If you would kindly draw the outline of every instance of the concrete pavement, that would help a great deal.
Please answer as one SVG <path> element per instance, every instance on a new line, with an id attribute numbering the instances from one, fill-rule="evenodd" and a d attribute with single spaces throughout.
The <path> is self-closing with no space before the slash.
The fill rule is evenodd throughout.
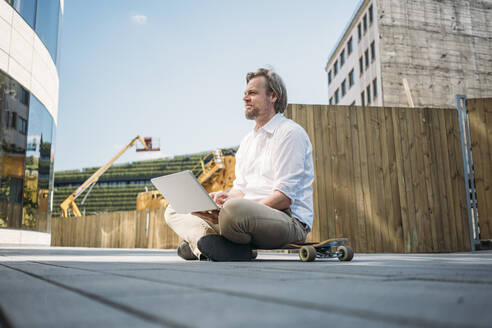
<path id="1" fill-rule="evenodd" d="M 0 327 L 155 327 L 159 326 L 174 327 L 385 327 L 413 326 L 418 327 L 491 327 L 492 313 L 489 302 L 492 296 L 492 251 L 448 254 L 357 254 L 352 262 L 340 262 L 334 259 L 318 260 L 311 263 L 301 263 L 296 254 L 261 253 L 255 261 L 238 263 L 184 262 L 171 250 L 98 249 L 80 248 L 1 248 L 0 253 Z"/>

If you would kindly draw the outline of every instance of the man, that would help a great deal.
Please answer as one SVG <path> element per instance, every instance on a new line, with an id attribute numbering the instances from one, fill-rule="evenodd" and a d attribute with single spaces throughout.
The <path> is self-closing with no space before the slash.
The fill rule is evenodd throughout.
<path id="1" fill-rule="evenodd" d="M 287 106 L 287 96 L 286 89 L 279 75 L 268 69 L 260 69 L 255 72 L 248 73 L 246 78 L 247 86 L 244 94 L 245 112 L 246 119 L 255 120 L 256 126 L 242 141 L 236 155 L 235 180 L 232 189 L 228 192 L 221 191 L 210 194 L 216 203 L 223 206 L 221 210 L 188 214 L 177 214 L 169 205 L 165 214 L 166 223 L 185 241 L 178 246 L 178 255 L 187 260 L 202 258 L 206 258 L 216 261 L 230 261 L 251 260 L 253 248 L 268 249 L 279 248 L 288 243 L 305 241 L 307 233 L 311 230 L 313 219 L 312 186 L 314 177 L 312 155 L 312 147 L 308 136 L 301 126 L 286 118 L 282 114 Z"/>

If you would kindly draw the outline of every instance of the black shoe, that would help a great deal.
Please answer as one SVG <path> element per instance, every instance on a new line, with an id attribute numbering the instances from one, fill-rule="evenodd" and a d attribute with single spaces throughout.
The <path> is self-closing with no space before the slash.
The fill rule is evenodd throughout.
<path id="1" fill-rule="evenodd" d="M 208 258 L 213 261 L 248 261 L 252 259 L 252 249 L 251 245 L 247 244 L 238 244 L 234 243 L 219 235 L 207 235 L 198 240 L 198 249 Z"/>
<path id="2" fill-rule="evenodd" d="M 177 252 L 178 256 L 186 260 L 196 260 L 198 259 L 194 254 L 191 249 L 189 245 L 185 240 L 178 245 Z"/>

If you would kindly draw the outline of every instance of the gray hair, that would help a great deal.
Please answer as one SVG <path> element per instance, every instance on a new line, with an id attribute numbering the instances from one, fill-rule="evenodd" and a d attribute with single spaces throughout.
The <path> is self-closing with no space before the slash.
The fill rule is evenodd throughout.
<path id="1" fill-rule="evenodd" d="M 274 105 L 276 113 L 283 113 L 287 106 L 287 93 L 286 88 L 280 76 L 271 69 L 260 68 L 255 72 L 251 72 L 247 73 L 246 77 L 246 81 L 248 84 L 251 79 L 262 76 L 266 78 L 266 86 L 267 94 L 271 94 L 272 92 L 278 97 Z"/>

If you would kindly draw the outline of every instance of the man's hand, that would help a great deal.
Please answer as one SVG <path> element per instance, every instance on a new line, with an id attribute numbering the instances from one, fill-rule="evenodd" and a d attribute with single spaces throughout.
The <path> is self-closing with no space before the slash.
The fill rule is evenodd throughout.
<path id="1" fill-rule="evenodd" d="M 202 219 L 211 224 L 218 224 L 218 220 L 219 210 L 210 210 L 212 211 L 196 212 L 192 212 L 191 214 L 201 218 Z"/>
<path id="2" fill-rule="evenodd" d="M 221 191 L 213 192 L 209 194 L 216 204 L 220 206 L 224 205 L 224 203 L 231 199 L 236 198 L 242 198 L 244 197 L 244 193 L 240 191 L 233 188 L 227 192 Z"/>
<path id="3" fill-rule="evenodd" d="M 231 195 L 223 191 L 219 191 L 217 192 L 213 192 L 209 194 L 210 196 L 214 201 L 217 205 L 221 206 L 228 200 L 232 198 Z"/>

